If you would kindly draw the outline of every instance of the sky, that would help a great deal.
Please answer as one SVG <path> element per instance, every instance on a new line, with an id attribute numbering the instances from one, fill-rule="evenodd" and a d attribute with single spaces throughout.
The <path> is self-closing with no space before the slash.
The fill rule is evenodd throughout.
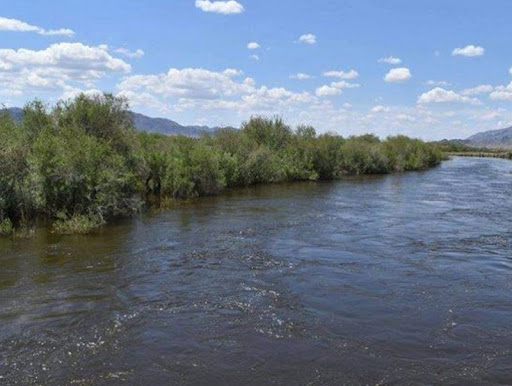
<path id="1" fill-rule="evenodd" d="M 477 132 L 512 126 L 512 0 L 235 0 L 226 1 L 192 0 L 55 1 L 46 0 L 18 0 L 5 2 L 0 9 L 0 102 L 6 106 L 21 106 L 37 97 L 51 105 L 62 99 L 72 98 L 81 92 L 91 94 L 107 92 L 128 98 L 132 110 L 148 115 L 169 118 L 184 124 L 237 127 L 253 115 L 280 116 L 292 125 L 305 124 L 314 126 L 319 133 L 333 132 L 346 136 L 371 132 L 382 137 L 398 133 L 430 140 L 446 138 L 465 138 Z"/>

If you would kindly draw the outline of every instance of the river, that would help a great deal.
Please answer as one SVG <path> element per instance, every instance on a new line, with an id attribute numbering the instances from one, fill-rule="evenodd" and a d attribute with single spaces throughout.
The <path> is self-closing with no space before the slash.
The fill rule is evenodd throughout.
<path id="1" fill-rule="evenodd" d="M 260 385 L 264 384 L 317 385 L 452 384 L 471 385 L 512 384 L 512 162 L 498 159 L 455 158 L 430 171 L 397 175 L 356 177 L 334 182 L 286 184 L 239 189 L 220 196 L 195 200 L 173 209 L 115 223 L 90 236 L 59 237 L 40 229 L 32 239 L 0 240 L 0 385 L 119 385 Z"/>

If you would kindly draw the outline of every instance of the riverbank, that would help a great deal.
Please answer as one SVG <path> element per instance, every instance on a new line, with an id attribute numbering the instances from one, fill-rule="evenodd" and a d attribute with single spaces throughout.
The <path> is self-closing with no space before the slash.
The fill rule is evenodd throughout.
<path id="1" fill-rule="evenodd" d="M 446 154 L 450 157 L 454 156 L 465 157 L 469 157 L 490 158 L 496 158 L 507 159 L 512 160 L 512 153 L 509 151 L 476 151 L 470 152 L 472 151 L 468 152 L 447 152 Z"/>
<path id="2" fill-rule="evenodd" d="M 332 180 L 346 175 L 381 174 L 429 169 L 439 164 L 445 157 L 437 146 L 400 135 L 382 140 L 371 134 L 346 138 L 333 134 L 318 135 L 312 126 L 299 126 L 294 130 L 279 118 L 253 117 L 238 130 L 224 129 L 196 138 L 166 136 L 135 131 L 125 100 L 107 94 L 93 97 L 83 95 L 50 108 L 37 100 L 25 106 L 22 123 L 14 123 L 6 113 L 0 116 L 0 234 L 6 235 L 31 228 L 40 220 L 48 222 L 55 233 L 87 233 L 115 218 L 132 215 L 148 207 L 168 201 L 219 194 L 234 187 L 308 180 Z"/>

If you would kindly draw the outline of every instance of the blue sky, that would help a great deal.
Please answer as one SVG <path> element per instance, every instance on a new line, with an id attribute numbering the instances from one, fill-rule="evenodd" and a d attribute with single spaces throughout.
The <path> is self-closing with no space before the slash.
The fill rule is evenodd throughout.
<path id="1" fill-rule="evenodd" d="M 19 106 L 36 97 L 51 103 L 85 92 L 108 91 L 128 98 L 133 109 L 149 115 L 167 117 L 184 124 L 238 125 L 252 115 L 281 115 L 292 124 L 312 124 L 319 132 L 334 131 L 344 135 L 372 132 L 382 136 L 399 133 L 429 139 L 466 137 L 479 131 L 512 126 L 512 27 L 509 20 L 512 13 L 512 0 L 353 0 L 277 1 L 264 0 L 210 1 L 206 0 L 86 1 L 38 1 L 18 0 L 3 5 L 0 11 L 0 102 L 10 106 Z"/>

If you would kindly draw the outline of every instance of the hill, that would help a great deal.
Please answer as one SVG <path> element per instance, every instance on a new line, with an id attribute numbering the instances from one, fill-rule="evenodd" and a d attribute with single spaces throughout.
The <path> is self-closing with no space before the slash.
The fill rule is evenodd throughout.
<path id="1" fill-rule="evenodd" d="M 512 127 L 502 129 L 483 132 L 476 134 L 468 138 L 465 142 L 471 146 L 481 147 L 496 148 L 508 148 L 512 147 Z"/>
<path id="2" fill-rule="evenodd" d="M 213 132 L 219 128 L 211 128 L 207 126 L 184 126 L 172 120 L 164 118 L 157 118 L 149 117 L 139 113 L 131 112 L 132 118 L 135 126 L 137 130 L 170 135 L 181 135 L 193 137 L 198 137 L 203 132 Z"/>
<path id="3" fill-rule="evenodd" d="M 14 121 L 19 122 L 20 122 L 23 116 L 23 110 L 20 108 L 8 108 L 7 111 Z"/>

